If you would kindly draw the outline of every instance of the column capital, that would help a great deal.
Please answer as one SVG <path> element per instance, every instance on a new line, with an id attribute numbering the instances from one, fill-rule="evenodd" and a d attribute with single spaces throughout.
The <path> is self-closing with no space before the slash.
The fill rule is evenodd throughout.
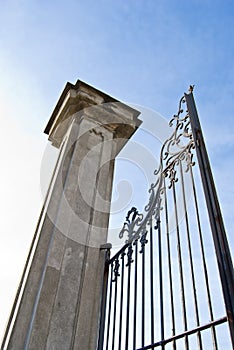
<path id="1" fill-rule="evenodd" d="M 48 136 L 48 138 L 55 147 L 59 148 L 62 141 L 75 115 L 82 116 L 93 119 L 104 127 L 113 132 L 113 138 L 129 139 L 142 122 L 138 117 L 140 112 L 87 84 L 79 80 L 75 83 L 77 84 L 67 83 L 57 103 L 46 127 L 44 131 Z M 126 142 L 122 142 L 120 150 L 125 143 Z"/>

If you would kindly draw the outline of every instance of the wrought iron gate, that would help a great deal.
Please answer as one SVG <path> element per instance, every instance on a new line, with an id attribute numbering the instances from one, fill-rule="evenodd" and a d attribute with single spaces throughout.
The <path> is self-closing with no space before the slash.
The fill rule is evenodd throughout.
<path id="1" fill-rule="evenodd" d="M 234 283 L 232 262 L 212 175 L 191 88 L 190 92 L 181 98 L 178 112 L 169 123 L 173 129 L 171 137 L 166 140 L 161 150 L 160 166 L 155 172 L 155 182 L 149 189 L 150 196 L 144 214 L 139 213 L 136 208 L 132 208 L 127 215 L 120 237 L 126 237 L 126 244 L 111 258 L 107 257 L 103 291 L 102 313 L 98 350 L 151 349 L 232 349 L 234 344 Z M 199 163 L 199 169 L 194 165 Z"/>

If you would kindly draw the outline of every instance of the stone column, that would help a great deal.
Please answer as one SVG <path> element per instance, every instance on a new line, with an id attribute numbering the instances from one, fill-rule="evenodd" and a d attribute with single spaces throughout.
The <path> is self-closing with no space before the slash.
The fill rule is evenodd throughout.
<path id="1" fill-rule="evenodd" d="M 107 234 L 115 157 L 137 128 L 141 122 L 138 118 L 139 112 L 121 103 L 81 81 L 77 81 L 75 85 L 68 83 L 65 88 L 46 127 L 45 131 L 53 145 L 61 150 L 55 171 L 55 176 L 49 197 L 45 204 L 45 213 L 40 224 L 39 238 L 36 246 L 20 304 L 7 349 L 30 349 L 66 350 L 70 349 L 95 350 L 97 343 L 105 252 L 99 247 L 107 241 Z"/>

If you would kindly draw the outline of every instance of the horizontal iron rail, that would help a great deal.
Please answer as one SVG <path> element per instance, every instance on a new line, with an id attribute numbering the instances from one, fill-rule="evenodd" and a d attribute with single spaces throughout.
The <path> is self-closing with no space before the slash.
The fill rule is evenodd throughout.
<path id="1" fill-rule="evenodd" d="M 186 331 L 177 335 L 171 337 L 161 341 L 156 342 L 156 343 L 139 348 L 136 350 L 145 350 L 152 349 L 156 347 L 165 345 L 170 342 L 177 340 L 186 336 L 188 336 L 204 330 L 210 328 L 214 326 L 216 326 L 225 322 L 227 322 L 227 316 L 224 317 L 208 323 L 202 326 L 197 327 L 191 330 Z"/>
<path id="2" fill-rule="evenodd" d="M 113 263 L 117 257 L 118 258 L 121 254 L 121 253 L 125 251 L 125 249 L 133 242 L 128 242 L 130 243 L 126 243 L 111 259 L 107 261 L 107 264 L 111 265 L 111 263 Z"/>

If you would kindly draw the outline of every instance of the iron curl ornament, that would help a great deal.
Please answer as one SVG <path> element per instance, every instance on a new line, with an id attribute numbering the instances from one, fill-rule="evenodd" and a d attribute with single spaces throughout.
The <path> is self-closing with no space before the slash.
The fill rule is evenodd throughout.
<path id="1" fill-rule="evenodd" d="M 160 152 L 160 160 L 159 167 L 154 172 L 156 179 L 154 183 L 152 183 L 148 191 L 149 193 L 149 200 L 144 209 L 144 213 L 139 213 L 136 207 L 132 207 L 128 212 L 123 226 L 119 234 L 120 239 L 127 235 L 125 243 L 130 243 L 140 238 L 144 235 L 146 229 L 146 225 L 151 224 L 153 217 L 156 221 L 160 220 L 160 211 L 163 209 L 162 204 L 162 197 L 165 191 L 164 182 L 166 177 L 168 180 L 168 188 L 170 189 L 174 183 L 178 181 L 177 174 L 177 166 L 183 161 L 186 167 L 184 172 L 188 172 L 190 167 L 196 163 L 193 160 L 193 149 L 195 149 L 195 145 L 190 122 L 190 118 L 187 107 L 184 94 L 179 101 L 178 111 L 169 122 L 169 126 L 173 129 L 171 136 L 165 140 Z M 189 92 L 193 92 L 193 86 L 190 86 Z"/>
<path id="2" fill-rule="evenodd" d="M 121 238 L 121 240 L 126 232 L 127 234 L 127 239 L 126 243 L 129 243 L 134 240 L 132 239 L 135 238 L 136 240 L 137 235 L 137 231 L 136 232 L 135 228 L 138 229 L 139 226 L 143 219 L 143 214 L 139 214 L 138 211 L 136 207 L 132 207 L 128 212 L 126 217 L 126 221 L 125 221 L 123 226 L 119 234 L 119 238 Z"/>

